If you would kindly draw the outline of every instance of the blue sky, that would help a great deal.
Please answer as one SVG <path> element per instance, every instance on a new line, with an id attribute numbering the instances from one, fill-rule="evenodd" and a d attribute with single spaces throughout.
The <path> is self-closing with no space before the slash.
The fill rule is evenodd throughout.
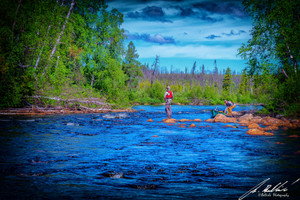
<path id="1" fill-rule="evenodd" d="M 241 1 L 231 0 L 190 0 L 186 1 L 180 0 L 155 1 L 143 0 L 107 0 L 109 9 L 116 8 L 124 15 L 124 22 L 122 27 L 125 31 L 127 36 L 126 45 L 132 40 L 135 45 L 139 56 L 139 60 L 142 64 L 147 63 L 151 66 L 153 63 L 156 55 L 160 56 L 160 67 L 170 69 L 172 67 L 173 70 L 184 71 L 186 66 L 190 70 L 196 60 L 198 70 L 203 64 L 206 70 L 214 70 L 214 60 L 216 60 L 218 69 L 222 70 L 228 67 L 239 72 L 246 67 L 245 61 L 237 56 L 237 49 L 250 38 L 251 21 L 248 15 L 244 13 Z"/>

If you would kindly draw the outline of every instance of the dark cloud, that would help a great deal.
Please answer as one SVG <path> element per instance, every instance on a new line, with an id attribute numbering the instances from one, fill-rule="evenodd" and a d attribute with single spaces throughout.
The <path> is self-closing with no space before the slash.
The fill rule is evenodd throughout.
<path id="1" fill-rule="evenodd" d="M 239 30 L 236 34 L 232 29 L 230 32 L 231 33 L 222 33 L 222 35 L 229 36 L 227 37 L 239 35 L 247 32 L 243 30 Z M 216 38 L 220 38 L 222 37 L 217 35 L 211 34 L 213 35 L 210 35 L 204 38 L 209 39 L 211 39 L 212 40 Z"/>
<path id="2" fill-rule="evenodd" d="M 222 33 L 222 35 L 229 36 L 240 35 L 244 33 L 246 33 L 246 31 L 242 30 L 240 30 L 240 31 L 236 33 L 232 30 L 231 29 L 230 33 Z"/>
<path id="3" fill-rule="evenodd" d="M 165 44 L 175 44 L 175 41 L 173 37 L 166 37 L 159 34 L 152 36 L 149 34 L 137 34 L 139 33 L 132 34 L 128 31 L 125 32 L 127 39 L 132 40 L 141 40 L 152 43 Z"/>
<path id="4" fill-rule="evenodd" d="M 183 8 L 178 7 L 181 11 L 180 16 L 186 17 L 187 16 L 193 16 L 197 14 L 190 8 L 185 9 Z"/>
<path id="5" fill-rule="evenodd" d="M 243 17 L 247 16 L 243 9 L 243 8 L 239 1 L 234 3 L 230 2 L 217 2 L 207 1 L 205 2 L 201 2 L 193 4 L 193 7 L 198 9 L 201 10 L 207 11 L 211 13 L 215 13 L 232 15 L 236 17 Z"/>
<path id="6" fill-rule="evenodd" d="M 204 21 L 205 21 L 213 23 L 223 21 L 223 18 L 219 17 L 215 18 L 217 17 L 211 17 L 208 15 L 203 13 L 196 18 L 198 18 Z"/>
<path id="7" fill-rule="evenodd" d="M 212 40 L 216 38 L 220 38 L 222 36 L 213 35 L 213 34 L 204 38 L 209 39 L 211 39 Z"/>
<path id="8" fill-rule="evenodd" d="M 165 18 L 165 14 L 162 9 L 161 7 L 153 6 L 148 6 L 146 7 L 140 11 L 130 12 L 127 15 L 127 17 L 132 18 L 138 18 L 145 19 L 150 21 L 154 21 L 167 22 L 172 23 L 172 21 L 168 20 Z"/>
<path id="9" fill-rule="evenodd" d="M 179 14 L 180 17 L 191 17 L 199 19 L 205 21 L 213 23 L 218 22 L 223 20 L 223 18 L 221 17 L 213 17 L 209 15 L 206 11 L 194 9 L 191 7 L 185 8 L 178 6 L 171 6 L 174 8 L 180 11 Z"/>

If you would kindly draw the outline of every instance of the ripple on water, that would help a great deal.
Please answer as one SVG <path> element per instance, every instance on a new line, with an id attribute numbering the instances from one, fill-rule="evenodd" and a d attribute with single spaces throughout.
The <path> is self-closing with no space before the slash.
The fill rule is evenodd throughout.
<path id="1" fill-rule="evenodd" d="M 226 127 L 221 123 L 208 123 L 203 120 L 210 118 L 210 110 L 216 108 L 211 106 L 172 106 L 174 119 L 199 119 L 203 121 L 195 123 L 196 127 L 187 128 L 193 122 L 185 122 L 185 127 L 179 127 L 175 124 L 170 126 L 161 122 L 165 117 L 164 106 L 138 106 L 137 110 L 142 109 L 146 111 L 134 113 L 117 113 L 55 116 L 39 117 L 38 120 L 31 118 L 9 118 L 9 121 L 0 121 L 4 128 L 0 130 L 1 159 L 0 168 L 1 177 L 0 184 L 5 186 L 5 190 L 1 194 L 4 199 L 17 199 L 23 194 L 27 195 L 23 198 L 38 195 L 55 199 L 72 198 L 96 198 L 121 199 L 125 198 L 154 199 L 236 199 L 267 177 L 282 181 L 291 181 L 299 175 L 299 155 L 295 154 L 299 149 L 299 138 L 290 138 L 285 135 L 299 134 L 299 129 L 292 132 L 281 130 L 274 131 L 275 137 L 256 137 L 245 134 L 247 129 Z M 28 185 L 39 190 L 28 190 Z M 237 106 L 237 110 L 249 108 Z M 154 122 L 146 122 L 150 117 Z"/>

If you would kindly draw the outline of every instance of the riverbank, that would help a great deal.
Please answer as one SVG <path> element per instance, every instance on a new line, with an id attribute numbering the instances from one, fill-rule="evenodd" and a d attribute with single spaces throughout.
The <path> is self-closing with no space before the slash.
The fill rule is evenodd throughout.
<path id="1" fill-rule="evenodd" d="M 126 109 L 122 109 L 102 108 L 98 109 L 94 108 L 80 107 L 81 108 L 73 107 L 69 108 L 58 106 L 59 107 L 43 108 L 39 108 L 32 106 L 33 107 L 19 108 L 8 108 L 0 110 L 0 115 L 26 115 L 30 116 L 37 115 L 48 115 L 69 114 L 78 114 L 99 113 L 120 112 L 134 112 L 136 111 L 130 108 Z"/>
<path id="2" fill-rule="evenodd" d="M 41 107 L 35 106 L 31 106 L 22 108 L 8 108 L 0 109 L 0 116 L 3 115 L 47 115 L 68 114 L 76 114 L 99 113 L 120 112 L 138 112 L 137 110 L 133 109 L 132 110 L 132 106 L 128 108 L 122 109 L 114 109 L 109 106 L 104 107 L 100 108 L 92 108 L 81 106 L 82 105 L 78 106 L 65 107 L 61 106 Z M 235 115 L 240 115 L 250 113 L 251 112 L 240 112 Z M 177 103 L 179 104 L 171 104 L 174 105 L 179 105 L 186 106 L 182 104 Z M 161 104 L 156 104 L 157 106 L 160 105 L 166 105 L 163 103 Z M 189 104 L 188 104 L 187 106 L 194 106 Z M 135 106 L 140 104 L 134 104 Z M 254 111 L 251 111 L 252 115 Z"/>

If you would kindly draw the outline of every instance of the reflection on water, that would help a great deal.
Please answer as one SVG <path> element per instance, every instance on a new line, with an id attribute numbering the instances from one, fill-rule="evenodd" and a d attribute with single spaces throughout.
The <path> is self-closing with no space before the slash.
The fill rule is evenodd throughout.
<path id="1" fill-rule="evenodd" d="M 137 110 L 143 110 L 136 113 L 117 113 L 74 115 L 63 115 L 39 117 L 0 117 L 0 138 L 1 143 L 0 162 L 1 188 L 0 199 L 23 199 L 34 198 L 63 199 L 67 198 L 76 199 L 237 199 L 259 183 L 270 177 L 268 184 L 275 185 L 286 181 L 293 182 L 300 178 L 299 167 L 299 139 L 286 136 L 293 134 L 299 134 L 299 129 L 284 131 L 280 129 L 274 132 L 275 136 L 251 136 L 246 134 L 247 129 L 241 126 L 237 128 L 226 127 L 221 123 L 208 123 L 203 120 L 210 118 L 212 106 L 172 106 L 174 119 L 201 119 L 203 122 L 186 122 L 178 124 L 165 124 L 160 121 L 165 118 L 164 106 L 136 106 Z M 288 187 L 289 199 L 298 199 L 299 183 Z M 248 195 L 245 199 L 266 199 L 257 193 Z M 238 106 L 236 110 L 258 109 L 253 106 Z M 195 128 L 188 128 L 191 123 L 196 124 Z M 145 122 L 151 118 L 155 122 Z"/>

